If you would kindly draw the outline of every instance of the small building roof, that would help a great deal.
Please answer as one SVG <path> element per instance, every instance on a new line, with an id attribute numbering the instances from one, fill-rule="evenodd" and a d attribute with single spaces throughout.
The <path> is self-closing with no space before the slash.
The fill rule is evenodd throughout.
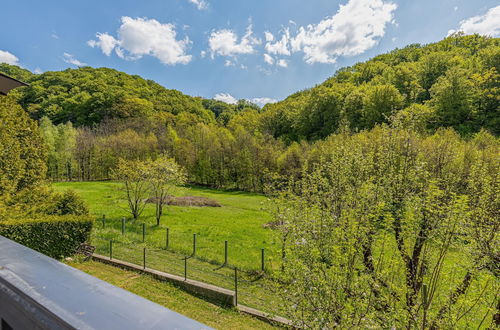
<path id="1" fill-rule="evenodd" d="M 19 87 L 23 86 L 27 86 L 29 85 L 25 83 L 1 73 L 0 74 L 0 94 L 3 95 L 7 95 L 8 92 L 13 89 Z"/>

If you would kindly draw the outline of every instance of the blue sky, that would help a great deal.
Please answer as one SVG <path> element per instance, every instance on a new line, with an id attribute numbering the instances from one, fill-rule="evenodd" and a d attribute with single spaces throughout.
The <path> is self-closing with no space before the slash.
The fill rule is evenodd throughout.
<path id="1" fill-rule="evenodd" d="M 342 0 L 255 0 L 251 1 L 227 0 L 173 0 L 67 1 L 57 0 L 35 1 L 3 0 L 0 15 L 0 62 L 14 63 L 36 72 L 74 68 L 83 64 L 95 67 L 108 67 L 154 80 L 166 87 L 177 89 L 189 95 L 229 100 L 246 98 L 261 103 L 272 100 L 279 100 L 296 91 L 311 87 L 325 80 L 338 69 L 412 43 L 427 43 L 441 40 L 452 30 L 500 36 L 500 8 L 498 0 Z"/>

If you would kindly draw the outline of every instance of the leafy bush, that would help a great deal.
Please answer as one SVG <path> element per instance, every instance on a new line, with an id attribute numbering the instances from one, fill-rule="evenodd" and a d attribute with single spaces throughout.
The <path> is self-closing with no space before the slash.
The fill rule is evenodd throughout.
<path id="1" fill-rule="evenodd" d="M 53 197 L 54 202 L 50 209 L 46 211 L 48 214 L 59 215 L 70 215 L 68 214 L 77 215 L 88 215 L 88 209 L 84 201 L 72 190 L 68 190 L 61 194 L 55 194 L 54 199 Z"/>
<path id="2" fill-rule="evenodd" d="M 72 255 L 77 247 L 82 243 L 88 241 L 91 232 L 93 221 L 92 217 L 86 216 L 64 215 L 65 216 L 42 215 L 26 218 L 19 217 L 3 219 L 0 223 L 0 235 L 6 237 L 49 256 L 57 259 Z"/>

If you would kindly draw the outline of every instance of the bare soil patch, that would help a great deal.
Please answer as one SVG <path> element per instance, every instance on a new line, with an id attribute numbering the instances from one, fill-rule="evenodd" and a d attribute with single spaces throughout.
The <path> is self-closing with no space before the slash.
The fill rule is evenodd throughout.
<path id="1" fill-rule="evenodd" d="M 166 196 L 164 199 L 164 205 L 185 206 L 210 207 L 220 207 L 223 206 L 216 201 L 212 199 L 204 197 L 196 196 L 183 196 L 179 197 L 171 196 Z M 156 199 L 155 197 L 151 197 L 146 200 L 146 203 L 155 203 Z"/>

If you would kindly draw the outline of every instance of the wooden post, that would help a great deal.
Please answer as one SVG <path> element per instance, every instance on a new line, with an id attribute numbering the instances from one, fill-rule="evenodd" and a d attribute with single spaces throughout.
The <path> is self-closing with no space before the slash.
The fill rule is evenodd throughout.
<path id="1" fill-rule="evenodd" d="M 113 240 L 110 240 L 109 245 L 110 260 L 112 260 L 113 252 L 112 254 L 113 244 Z"/>
<path id="2" fill-rule="evenodd" d="M 224 264 L 226 265 L 228 262 L 228 242 L 226 239 L 225 244 L 225 253 Z"/>
<path id="3" fill-rule="evenodd" d="M 264 272 L 265 270 L 265 259 L 264 248 L 262 248 L 261 251 L 261 271 Z"/>
<path id="4" fill-rule="evenodd" d="M 143 269 L 146 269 L 146 249 L 144 246 L 143 251 Z"/>
<path id="5" fill-rule="evenodd" d="M 104 230 L 105 226 L 105 216 L 103 213 L 102 222 L 102 227 Z"/>
<path id="6" fill-rule="evenodd" d="M 196 234 L 197 233 L 193 234 L 193 251 L 192 256 L 195 256 L 196 254 Z"/>
<path id="7" fill-rule="evenodd" d="M 142 225 L 142 242 L 145 242 L 146 229 L 146 225 L 144 222 Z"/>
<path id="8" fill-rule="evenodd" d="M 186 282 L 187 278 L 187 258 L 188 260 L 187 256 L 185 256 L 184 261 L 184 279 Z"/>
<path id="9" fill-rule="evenodd" d="M 238 270 L 236 266 L 234 269 L 234 276 L 235 294 L 235 306 L 239 305 L 238 304 Z"/>
<path id="10" fill-rule="evenodd" d="M 169 247 L 169 228 L 166 228 L 166 249 L 170 248 Z"/>

